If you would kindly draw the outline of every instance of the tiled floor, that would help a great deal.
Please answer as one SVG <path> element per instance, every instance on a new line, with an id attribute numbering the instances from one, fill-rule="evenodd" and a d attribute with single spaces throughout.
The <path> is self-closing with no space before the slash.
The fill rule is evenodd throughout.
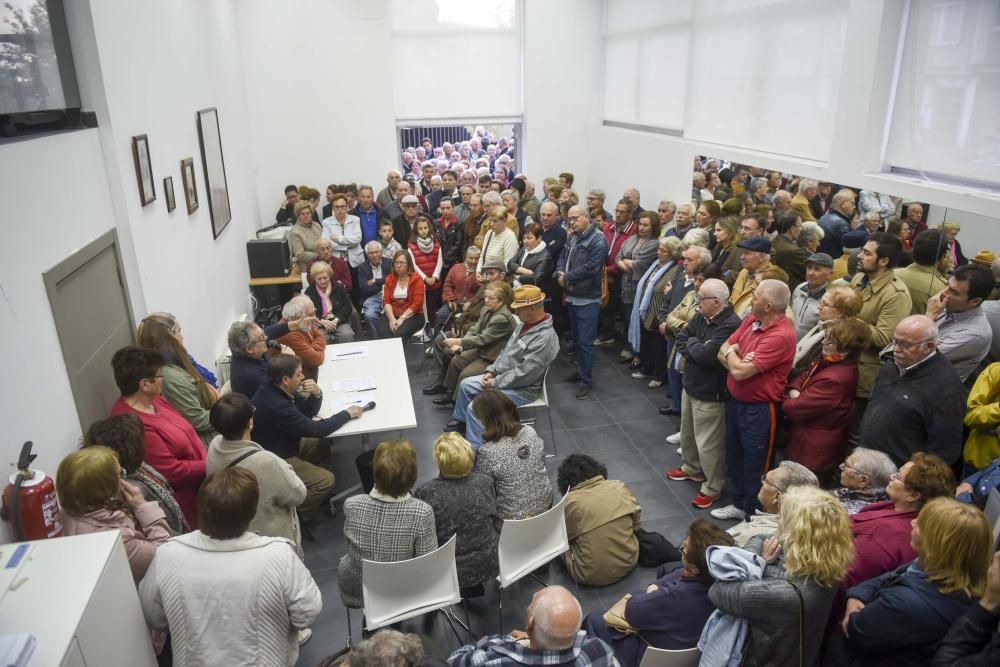
<path id="1" fill-rule="evenodd" d="M 708 510 L 698 510 L 689 503 L 698 491 L 698 483 L 666 481 L 662 472 L 680 463 L 675 448 L 663 442 L 666 435 L 676 432 L 677 418 L 660 416 L 656 409 L 665 403 L 665 387 L 649 389 L 644 381 L 630 379 L 628 366 L 618 363 L 619 345 L 595 347 L 594 387 L 590 398 L 582 401 L 575 399 L 575 384 L 562 381 L 574 368 L 562 354 L 550 370 L 548 386 L 550 411 L 539 410 L 536 430 L 556 456 L 547 460 L 553 485 L 561 458 L 573 453 L 584 452 L 607 464 L 609 477 L 626 481 L 642 505 L 643 527 L 660 532 L 675 544 L 681 540 L 693 518 L 710 518 Z M 323 594 L 324 610 L 313 627 L 313 638 L 302 648 L 298 666 L 315 666 L 321 658 L 344 647 L 347 635 L 347 620 L 337 586 L 337 563 L 345 551 L 342 516 L 324 520 L 312 529 L 316 542 L 305 542 L 306 562 Z M 432 444 L 450 417 L 450 410 L 438 408 L 419 389 L 430 381 L 431 360 L 423 361 L 420 346 L 411 344 L 405 350 L 418 427 L 402 432 L 418 451 L 419 484 L 438 473 L 431 453 Z M 576 593 L 585 613 L 606 610 L 625 593 L 642 588 L 656 576 L 653 569 L 638 568 L 617 584 L 599 589 L 574 584 L 559 563 L 553 563 L 545 577 L 548 583 L 564 584 Z M 504 630 L 523 627 L 524 610 L 539 585 L 528 577 L 503 592 Z M 496 588 L 488 589 L 485 597 L 469 601 L 470 626 L 477 637 L 499 632 Z M 336 441 L 332 461 L 339 490 L 358 481 L 353 459 L 361 450 L 360 437 Z M 438 613 L 404 622 L 402 630 L 428 635 L 438 643 L 440 653 L 448 653 L 459 642 Z M 354 611 L 351 618 L 355 641 L 360 640 L 361 613 Z M 474 638 L 460 628 L 463 644 Z"/>

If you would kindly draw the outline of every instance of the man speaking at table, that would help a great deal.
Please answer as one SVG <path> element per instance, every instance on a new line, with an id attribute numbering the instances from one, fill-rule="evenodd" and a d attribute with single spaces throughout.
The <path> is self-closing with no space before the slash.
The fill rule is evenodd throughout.
<path id="1" fill-rule="evenodd" d="M 544 310 L 545 294 L 534 285 L 526 285 L 515 290 L 513 302 L 510 307 L 516 314 L 520 322 L 511 335 L 505 347 L 495 361 L 487 367 L 484 374 L 467 378 L 460 383 L 452 420 L 447 424 L 447 430 L 465 430 L 467 439 L 474 448 L 478 448 L 482 443 L 483 426 L 470 409 L 471 402 L 486 388 L 492 388 L 502 391 L 517 405 L 524 405 L 533 401 L 540 395 L 545 371 L 557 357 L 559 346 L 557 336 L 552 326 L 552 319 Z"/>

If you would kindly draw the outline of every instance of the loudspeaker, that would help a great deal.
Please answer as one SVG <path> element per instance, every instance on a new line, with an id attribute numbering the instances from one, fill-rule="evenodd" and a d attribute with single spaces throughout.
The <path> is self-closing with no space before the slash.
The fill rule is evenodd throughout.
<path id="1" fill-rule="evenodd" d="M 279 239 L 252 239 L 247 242 L 247 249 L 250 277 L 255 278 L 284 277 L 288 275 L 291 267 L 290 251 L 287 238 Z"/>

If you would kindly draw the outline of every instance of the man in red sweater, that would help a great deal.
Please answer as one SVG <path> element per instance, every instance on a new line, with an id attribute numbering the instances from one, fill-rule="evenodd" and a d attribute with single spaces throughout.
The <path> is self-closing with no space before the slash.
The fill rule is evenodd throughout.
<path id="1" fill-rule="evenodd" d="M 599 320 L 599 333 L 596 344 L 601 345 L 614 343 L 614 318 L 620 313 L 627 322 L 627 317 L 623 312 L 619 271 L 615 260 L 621 247 L 627 239 L 636 233 L 636 225 L 633 219 L 633 205 L 629 199 L 623 198 L 617 202 L 614 213 L 614 222 L 605 223 L 603 231 L 608 247 L 608 258 L 606 264 L 608 284 L 608 304 L 601 309 Z"/>
<path id="2" fill-rule="evenodd" d="M 310 329 L 291 331 L 277 339 L 280 344 L 287 345 L 302 362 L 303 373 L 307 379 L 318 380 L 318 369 L 323 363 L 325 359 L 325 349 L 327 341 L 319 325 L 315 323 Z M 311 299 L 305 296 L 295 296 L 283 306 L 281 322 L 297 320 L 303 317 L 315 317 L 315 307 Z"/>

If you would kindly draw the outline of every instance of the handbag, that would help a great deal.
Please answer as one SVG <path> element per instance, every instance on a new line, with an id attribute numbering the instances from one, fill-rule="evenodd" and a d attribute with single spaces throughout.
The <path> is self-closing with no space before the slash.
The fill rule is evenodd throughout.
<path id="1" fill-rule="evenodd" d="M 639 551 L 638 564 L 643 567 L 656 567 L 664 563 L 675 561 L 681 561 L 681 555 L 678 549 L 659 533 L 640 528 L 635 532 L 639 543 Z"/>
<path id="2" fill-rule="evenodd" d="M 609 628 L 616 630 L 625 634 L 638 634 L 638 630 L 629 624 L 625 617 L 625 608 L 628 600 L 632 597 L 631 594 L 626 594 L 615 603 L 608 611 L 603 614 L 603 619 Z"/>

